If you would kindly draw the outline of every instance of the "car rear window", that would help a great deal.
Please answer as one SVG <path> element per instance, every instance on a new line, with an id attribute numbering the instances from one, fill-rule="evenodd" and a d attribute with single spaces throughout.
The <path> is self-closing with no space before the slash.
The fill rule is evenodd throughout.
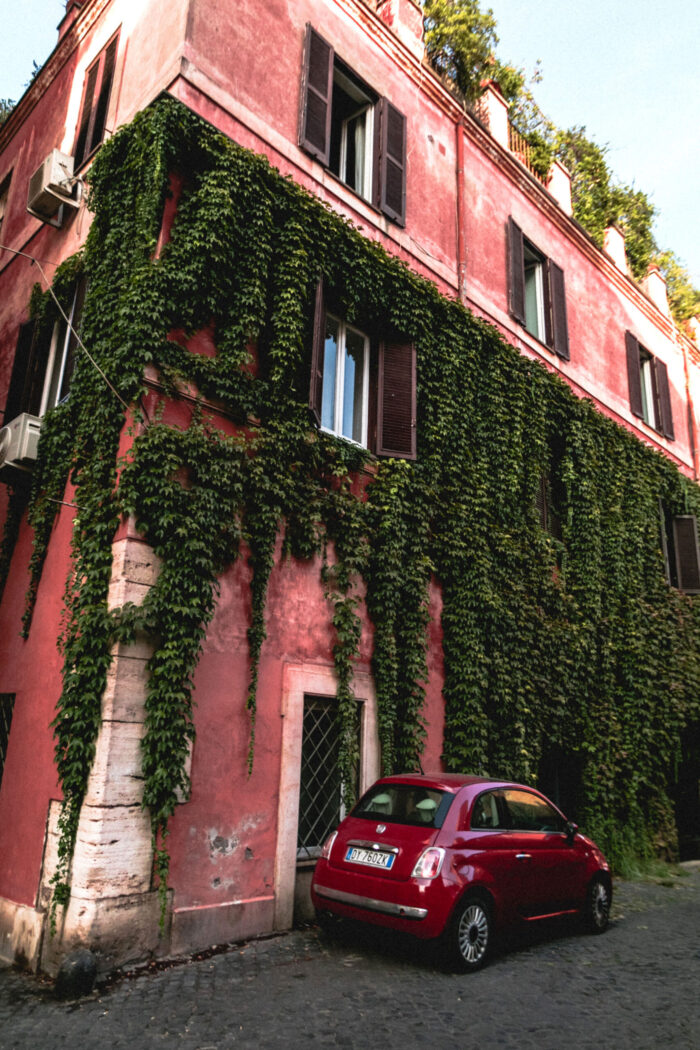
<path id="1" fill-rule="evenodd" d="M 372 787 L 363 797 L 352 812 L 352 816 L 368 820 L 436 828 L 441 827 L 454 795 L 448 792 L 407 784 L 380 784 Z"/>

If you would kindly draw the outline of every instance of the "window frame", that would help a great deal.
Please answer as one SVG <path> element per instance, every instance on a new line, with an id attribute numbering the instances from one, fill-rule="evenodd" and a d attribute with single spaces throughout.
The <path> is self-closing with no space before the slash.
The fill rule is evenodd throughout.
<path id="1" fill-rule="evenodd" d="M 89 161 L 104 140 L 117 62 L 119 31 L 117 31 L 105 45 L 86 69 L 83 84 L 80 107 L 73 149 L 74 171 L 78 170 Z"/>
<path id="2" fill-rule="evenodd" d="M 333 426 L 328 426 L 321 422 L 321 429 L 325 432 L 366 448 L 369 422 L 369 397 L 370 341 L 369 336 L 358 328 L 342 320 L 334 314 L 326 311 L 326 326 L 331 319 L 337 326 L 335 372 L 333 387 Z M 347 337 L 350 332 L 363 340 L 362 379 L 360 433 L 360 439 L 355 438 L 343 432 L 345 405 L 345 388 L 348 356 L 347 345 Z M 324 359 L 324 381 L 327 375 Z M 327 334 L 324 344 L 329 340 Z M 323 393 L 326 388 L 324 382 Z"/>
<path id="3" fill-rule="evenodd" d="M 309 408 L 318 427 L 326 432 L 332 432 L 322 425 L 323 411 L 324 363 L 326 323 L 327 315 L 340 320 L 349 328 L 367 337 L 369 366 L 365 373 L 368 385 L 366 442 L 363 447 L 378 456 L 415 460 L 417 455 L 417 357 L 415 343 L 408 341 L 372 338 L 372 326 L 359 327 L 344 320 L 341 309 L 327 309 L 323 277 L 316 284 L 309 386 Z M 343 440 L 354 441 L 332 431 Z"/>
<path id="4" fill-rule="evenodd" d="M 401 226 L 405 225 L 406 189 L 406 117 L 387 99 L 382 97 L 347 64 L 337 56 L 333 47 L 307 22 L 303 56 L 299 121 L 299 146 L 320 163 L 353 192 Z M 347 86 L 351 86 L 350 97 L 355 93 L 364 97 L 368 103 L 365 139 L 365 167 L 362 190 L 356 190 L 343 174 L 343 164 L 331 157 L 331 146 L 338 117 L 337 108 L 334 116 L 334 91 L 336 87 L 348 96 Z"/>
<path id="5" fill-rule="evenodd" d="M 509 283 L 509 310 L 511 315 L 531 336 L 554 352 L 564 361 L 570 359 L 564 270 L 531 241 L 525 237 L 521 228 L 510 215 L 507 227 Z M 536 305 L 538 313 L 538 332 L 533 332 L 532 321 L 527 308 L 527 278 L 526 269 L 527 255 L 537 264 L 539 289 L 536 293 Z"/>
<path id="6" fill-rule="evenodd" d="M 675 440 L 675 433 L 667 366 L 640 343 L 636 336 L 630 331 L 626 331 L 625 340 L 630 408 L 632 414 L 670 441 Z"/>
<path id="7" fill-rule="evenodd" d="M 2 233 L 2 229 L 7 215 L 9 199 L 13 170 L 12 168 L 0 181 L 0 236 Z"/>

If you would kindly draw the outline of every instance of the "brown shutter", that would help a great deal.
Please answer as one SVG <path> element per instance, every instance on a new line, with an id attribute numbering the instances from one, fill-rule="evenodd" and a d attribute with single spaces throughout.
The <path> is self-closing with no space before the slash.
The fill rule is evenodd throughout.
<path id="1" fill-rule="evenodd" d="M 570 360 L 566 306 L 564 272 L 553 260 L 548 260 L 547 265 L 551 307 L 552 346 L 556 354 L 564 360 Z"/>
<path id="2" fill-rule="evenodd" d="M 3 419 L 6 424 L 24 411 L 37 416 L 40 411 L 44 383 L 50 348 L 52 332 L 51 328 L 40 330 L 36 324 L 32 321 L 23 324 L 20 328 L 11 378 Z"/>
<path id="3" fill-rule="evenodd" d="M 510 313 L 520 324 L 525 325 L 525 291 L 524 268 L 523 236 L 520 228 L 510 216 L 508 223 L 509 262 L 510 276 Z"/>
<path id="4" fill-rule="evenodd" d="M 629 395 L 631 412 L 640 419 L 644 417 L 643 408 L 641 378 L 639 343 L 632 333 L 627 330 L 625 337 Z"/>
<path id="5" fill-rule="evenodd" d="M 309 406 L 319 426 L 321 425 L 324 351 L 325 335 L 325 309 L 323 287 L 323 280 L 321 276 L 316 287 L 311 362 L 309 396 Z"/>
<path id="6" fill-rule="evenodd" d="M 416 459 L 416 350 L 414 344 L 382 343 L 379 348 L 378 371 L 377 432 L 376 454 L 398 458 Z"/>
<path id="7" fill-rule="evenodd" d="M 103 140 L 114 72 L 117 46 L 117 37 L 108 46 L 101 64 L 102 68 L 99 92 L 95 109 L 95 116 L 90 141 L 89 153 L 93 152 Z"/>
<path id="8" fill-rule="evenodd" d="M 325 166 L 329 164 L 334 50 L 307 22 L 301 95 L 301 104 L 299 145 L 317 159 Z"/>
<path id="9" fill-rule="evenodd" d="M 662 432 L 670 441 L 675 438 L 671 406 L 667 367 L 664 363 L 655 358 L 654 365 L 659 412 L 659 425 Z"/>
<path id="10" fill-rule="evenodd" d="M 548 529 L 548 520 L 547 479 L 545 475 L 540 475 L 534 501 L 536 515 L 540 525 L 544 529 Z"/>
<path id="11" fill-rule="evenodd" d="M 697 518 L 693 515 L 675 516 L 673 522 L 674 538 L 679 589 L 686 593 L 700 593 L 700 560 L 698 552 Z"/>
<path id="12" fill-rule="evenodd" d="M 404 226 L 405 220 L 406 169 L 406 118 L 384 97 L 380 102 L 379 107 L 381 130 L 380 157 L 380 208 L 388 216 L 399 224 Z"/>
<path id="13" fill-rule="evenodd" d="M 88 135 L 93 109 L 93 105 L 99 69 L 99 61 L 94 63 L 87 73 L 86 83 L 83 97 L 77 137 L 74 149 L 74 165 L 76 169 L 80 166 L 88 152 L 87 147 Z"/>

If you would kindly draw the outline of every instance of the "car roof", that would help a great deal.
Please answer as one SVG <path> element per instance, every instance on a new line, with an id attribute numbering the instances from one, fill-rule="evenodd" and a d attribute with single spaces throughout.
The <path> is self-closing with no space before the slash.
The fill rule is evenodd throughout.
<path id="1" fill-rule="evenodd" d="M 394 775 L 381 778 L 378 783 L 388 784 L 393 783 L 397 784 L 401 783 L 457 793 L 464 786 L 520 786 L 501 779 L 465 774 L 443 773 L 438 772 L 421 774 L 411 773 Z"/>

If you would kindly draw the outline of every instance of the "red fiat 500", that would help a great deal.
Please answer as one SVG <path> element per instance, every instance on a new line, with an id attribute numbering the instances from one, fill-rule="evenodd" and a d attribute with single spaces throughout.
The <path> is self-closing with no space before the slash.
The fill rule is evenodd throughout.
<path id="1" fill-rule="evenodd" d="M 602 933 L 607 925 L 613 893 L 609 866 L 601 851 L 544 796 L 530 787 L 481 777 L 439 774 L 390 776 L 375 783 L 326 841 L 312 880 L 312 899 L 322 925 L 334 915 L 401 930 L 425 939 L 441 937 L 449 960 L 461 970 L 474 970 L 483 965 L 491 951 L 494 929 L 519 921 L 531 921 L 565 914 L 580 914 L 591 932 Z"/>

